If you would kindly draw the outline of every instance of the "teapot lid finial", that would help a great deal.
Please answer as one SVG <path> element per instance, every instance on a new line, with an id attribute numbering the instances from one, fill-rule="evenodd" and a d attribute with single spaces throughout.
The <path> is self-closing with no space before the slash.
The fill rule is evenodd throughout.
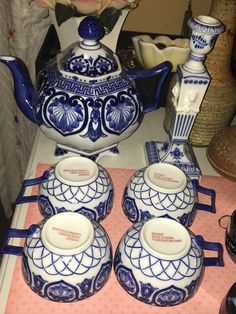
<path id="1" fill-rule="evenodd" d="M 59 55 L 58 60 L 59 65 L 61 73 L 66 76 L 75 78 L 76 75 L 80 75 L 83 81 L 88 80 L 92 78 L 97 80 L 105 75 L 109 75 L 109 77 L 115 72 L 117 76 L 117 70 L 121 71 L 121 67 L 118 58 L 113 54 L 111 50 L 102 44 L 98 41 L 103 37 L 104 33 L 104 28 L 98 17 L 94 16 L 87 16 L 81 21 L 78 29 L 79 35 L 82 39 L 74 43 Z M 79 79 L 78 76 L 76 78 Z"/>
<path id="2" fill-rule="evenodd" d="M 78 32 L 81 38 L 85 39 L 86 40 L 93 40 L 98 41 L 103 37 L 104 33 L 104 29 L 102 24 L 98 18 L 94 16 L 86 16 L 81 22 L 78 28 Z"/>

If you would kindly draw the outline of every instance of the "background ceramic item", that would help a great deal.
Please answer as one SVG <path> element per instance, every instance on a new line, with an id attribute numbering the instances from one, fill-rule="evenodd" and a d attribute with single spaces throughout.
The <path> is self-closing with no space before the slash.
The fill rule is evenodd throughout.
<path id="1" fill-rule="evenodd" d="M 219 225 L 223 228 L 225 229 L 225 245 L 228 253 L 232 260 L 236 263 L 236 211 L 235 209 L 231 216 L 230 215 L 226 215 L 222 216 L 219 220 Z"/>
<path id="2" fill-rule="evenodd" d="M 55 165 L 46 170 L 42 176 L 34 179 L 23 180 L 22 187 L 16 202 L 18 204 L 38 201 L 40 213 L 46 217 L 65 211 L 71 211 L 80 213 L 97 221 L 103 220 L 111 211 L 113 202 L 113 192 L 114 190 L 112 180 L 105 168 L 89 159 L 84 157 L 69 157 L 60 161 Z M 24 196 L 26 188 L 33 185 L 39 185 L 38 195 L 30 196 Z"/>
<path id="3" fill-rule="evenodd" d="M 60 44 L 61 51 L 63 50 L 78 40 L 78 28 L 81 22 L 85 16 L 81 17 L 73 17 L 62 23 L 59 27 L 56 19 L 54 10 L 49 10 L 50 16 L 57 33 Z M 116 52 L 117 42 L 123 25 L 128 15 L 131 10 L 127 8 L 120 11 L 120 16 L 115 25 L 111 31 L 106 33 L 106 35 L 101 39 L 101 43 L 106 46 L 114 52 Z"/>
<path id="4" fill-rule="evenodd" d="M 164 218 L 155 218 L 147 221 L 138 222 L 128 229 L 122 238 L 116 251 L 114 259 L 114 268 L 117 279 L 124 290 L 132 296 L 141 301 L 151 305 L 162 306 L 173 306 L 186 301 L 195 294 L 201 282 L 204 272 L 204 266 L 223 266 L 223 246 L 219 243 L 205 242 L 201 236 L 196 236 L 179 223 L 173 220 Z M 218 257 L 204 257 L 203 249 L 206 249 L 218 252 Z"/>
<path id="5" fill-rule="evenodd" d="M 101 289 L 108 279 L 112 265 L 112 254 L 110 241 L 104 229 L 97 222 L 90 220 L 84 216 L 73 212 L 68 212 L 55 215 L 47 220 L 43 220 L 36 225 L 32 225 L 29 229 L 23 230 L 9 229 L 7 236 L 6 243 L 1 249 L 2 254 L 22 255 L 22 271 L 25 282 L 36 293 L 40 296 L 49 300 L 59 302 L 72 302 L 82 300 L 91 296 Z M 26 238 L 24 248 L 13 246 L 7 244 L 8 238 L 18 238 Z"/>
<path id="6" fill-rule="evenodd" d="M 211 164 L 217 172 L 231 180 L 236 180 L 236 126 L 232 125 L 224 128 L 215 135 L 212 139 L 207 149 L 207 157 Z"/>
<path id="7" fill-rule="evenodd" d="M 215 213 L 215 194 L 214 190 L 201 187 L 196 180 L 190 180 L 182 170 L 175 166 L 165 163 L 156 163 L 135 172 L 128 182 L 123 195 L 122 204 L 124 212 L 130 221 L 134 222 L 155 217 L 166 217 L 175 219 L 185 226 L 190 226 L 195 218 L 196 210 L 200 209 Z M 198 203 L 198 192 L 206 194 L 211 197 L 211 205 L 202 204 Z"/>
<path id="8" fill-rule="evenodd" d="M 219 314 L 232 314 L 236 313 L 236 282 L 234 282 L 234 283 L 230 288 L 226 295 L 222 301 L 219 312 Z"/>
<path id="9" fill-rule="evenodd" d="M 230 125 L 236 112 L 236 82 L 232 72 L 231 64 L 234 38 L 236 34 L 236 0 L 212 0 L 210 15 L 220 20 L 225 26 L 225 32 L 220 35 L 211 54 L 209 54 L 205 63 L 211 77 L 211 82 L 202 103 L 200 111 L 193 126 L 189 139 L 192 144 L 198 146 L 208 146 L 214 135 L 218 133 L 221 129 Z"/>
<path id="10" fill-rule="evenodd" d="M 171 70 L 176 73 L 177 65 L 182 64 L 188 60 L 190 51 L 189 44 L 189 39 L 184 39 L 180 38 L 172 39 L 170 37 L 162 35 L 158 36 L 153 39 L 150 35 L 139 35 L 132 37 L 132 41 L 137 59 L 141 66 L 146 69 L 153 67 L 165 61 L 171 62 L 173 66 Z"/>
<path id="11" fill-rule="evenodd" d="M 166 116 L 164 124 L 170 139 L 164 142 L 156 141 L 157 161 L 170 163 L 176 165 L 186 172 L 190 178 L 200 179 L 201 173 L 195 155 L 188 140 L 189 136 L 194 124 L 196 117 L 199 113 L 200 107 L 210 82 L 210 76 L 204 64 L 205 57 L 213 48 L 219 34 L 224 31 L 224 26 L 221 21 L 211 16 L 199 15 L 188 20 L 188 25 L 191 29 L 190 46 L 191 51 L 187 62 L 182 65 L 178 65 L 176 75 L 174 78 L 175 84 L 170 83 L 171 91 L 171 96 L 167 97 Z"/>
<path id="12" fill-rule="evenodd" d="M 16 98 L 23 113 L 32 121 L 39 125 L 43 133 L 57 143 L 58 147 L 83 155 L 95 158 L 99 153 L 109 150 L 114 151 L 119 142 L 125 139 L 135 131 L 141 122 L 144 113 L 157 109 L 160 104 L 161 89 L 171 69 L 169 61 L 151 69 L 138 71 L 124 71 L 117 56 L 108 48 L 100 44 L 99 40 L 103 34 L 103 29 L 99 21 L 94 17 L 88 16 L 80 23 L 79 32 L 84 41 L 74 43 L 58 55 L 56 61 L 51 63 L 39 73 L 35 90 L 28 80 L 28 74 L 21 62 L 16 58 L 5 56 L 1 57 L 0 61 L 7 65 L 13 74 Z M 152 102 L 143 108 L 140 94 L 133 84 L 134 80 L 154 76 L 159 77 Z"/>

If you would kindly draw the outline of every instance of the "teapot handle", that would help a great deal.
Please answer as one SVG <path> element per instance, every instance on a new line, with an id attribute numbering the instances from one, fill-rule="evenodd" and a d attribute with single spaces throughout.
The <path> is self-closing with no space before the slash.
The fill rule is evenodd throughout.
<path id="1" fill-rule="evenodd" d="M 160 101 L 162 88 L 172 68 L 172 64 L 168 61 L 166 61 L 162 63 L 149 69 L 137 70 L 127 71 L 125 72 L 129 79 L 132 80 L 141 79 L 155 76 L 156 75 L 160 75 L 160 77 L 157 82 L 154 98 L 150 103 L 144 106 L 144 113 L 145 113 L 158 109 L 160 106 Z"/>
<path id="2" fill-rule="evenodd" d="M 198 193 L 201 193 L 210 196 L 210 201 L 211 199 L 210 205 L 205 204 L 201 203 L 196 203 L 196 207 L 197 209 L 207 211 L 212 213 L 216 213 L 216 209 L 215 205 L 216 195 L 215 191 L 212 189 L 207 188 L 200 186 L 198 180 L 193 179 L 192 182 L 193 186 Z"/>
<path id="3" fill-rule="evenodd" d="M 204 240 L 202 236 L 198 235 L 194 238 L 198 246 L 199 246 L 203 249 L 219 252 L 217 257 L 204 257 L 203 265 L 206 266 L 218 266 L 222 267 L 224 266 L 223 255 L 223 247 L 221 243 L 215 242 L 209 242 Z"/>
<path id="4" fill-rule="evenodd" d="M 33 224 L 27 229 L 20 229 L 10 228 L 6 234 L 5 240 L 3 245 L 0 248 L 0 254 L 7 254 L 21 256 L 23 251 L 23 247 L 20 246 L 10 245 L 8 243 L 9 238 L 25 238 L 34 233 L 37 227 L 37 225 Z"/>
<path id="5" fill-rule="evenodd" d="M 16 200 L 16 205 L 26 203 L 36 202 L 38 198 L 38 195 L 23 196 L 27 187 L 40 184 L 41 183 L 47 181 L 47 180 L 49 176 L 49 172 L 47 171 L 45 171 L 42 176 L 32 179 L 28 179 L 24 180 L 22 184 L 21 189 L 18 196 Z"/>

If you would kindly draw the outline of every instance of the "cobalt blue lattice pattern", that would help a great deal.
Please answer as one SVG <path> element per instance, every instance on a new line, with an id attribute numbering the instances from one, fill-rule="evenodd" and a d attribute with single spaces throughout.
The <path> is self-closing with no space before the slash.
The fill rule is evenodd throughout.
<path id="1" fill-rule="evenodd" d="M 58 202 L 65 203 L 85 205 L 84 206 L 94 200 L 100 199 L 105 193 L 109 193 L 110 188 L 111 184 L 110 178 L 107 172 L 105 171 L 98 165 L 98 171 L 99 169 L 98 176 L 88 185 L 87 183 L 83 185 L 77 186 L 68 185 L 60 181 L 56 178 L 54 168 L 49 169 L 50 174 L 47 181 L 42 183 L 42 189 L 46 190 L 49 196 L 53 196 Z"/>
<path id="2" fill-rule="evenodd" d="M 136 171 L 134 175 L 130 182 L 129 187 L 133 194 L 133 197 L 141 201 L 148 211 L 148 205 L 158 210 L 166 210 L 169 212 L 174 212 L 181 209 L 183 210 L 195 202 L 195 193 L 193 188 L 192 190 L 192 183 L 188 178 L 186 188 L 182 192 L 170 194 L 163 193 L 156 190 L 148 185 L 144 178 L 144 174 L 145 168 Z"/>
<path id="3" fill-rule="evenodd" d="M 33 265 L 37 268 L 45 271 L 48 275 L 55 276 L 59 275 L 64 277 L 68 277 L 74 275 L 83 275 L 87 273 L 92 269 L 96 269 L 100 265 L 101 261 L 107 254 L 107 250 L 109 250 L 109 245 L 108 240 L 106 235 L 95 221 L 93 221 L 94 230 L 95 234 L 94 239 L 90 247 L 76 255 L 65 256 L 53 253 L 46 248 L 43 244 L 41 240 L 41 232 L 42 224 L 38 226 L 37 230 L 34 235 L 34 237 L 29 237 L 26 242 L 25 249 L 25 254 Z M 35 250 L 37 249 L 38 258 L 35 257 Z M 83 267 L 78 267 L 78 265 L 83 265 Z"/>
<path id="4" fill-rule="evenodd" d="M 50 281 L 45 280 L 39 275 L 34 274 L 29 272 L 28 261 L 26 256 L 24 254 L 22 266 L 23 275 L 26 282 L 31 288 L 35 293 L 44 298 L 57 302 L 65 302 L 65 303 L 83 300 L 91 296 L 100 290 L 104 286 L 108 279 L 112 266 L 111 260 L 108 262 L 102 265 L 97 275 L 90 278 L 86 278 L 81 281 L 81 279 L 78 275 L 78 283 L 74 284 L 69 283 L 66 278 L 60 280 Z"/>
<path id="5" fill-rule="evenodd" d="M 199 271 L 202 266 L 203 257 L 201 252 L 198 248 L 196 244 L 192 238 L 192 246 L 190 251 L 187 255 L 180 259 L 173 260 L 166 260 L 158 258 L 145 250 L 140 241 L 140 231 L 145 221 L 140 221 L 135 224 L 127 233 L 124 238 L 124 253 L 129 260 L 132 266 L 133 267 L 141 272 L 145 277 L 150 278 L 157 278 L 162 281 L 179 281 L 187 277 L 192 277 L 196 275 Z"/>

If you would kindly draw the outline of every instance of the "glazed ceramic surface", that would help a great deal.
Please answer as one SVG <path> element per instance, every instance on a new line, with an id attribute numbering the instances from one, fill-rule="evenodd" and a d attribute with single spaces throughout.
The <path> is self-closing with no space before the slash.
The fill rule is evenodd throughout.
<path id="1" fill-rule="evenodd" d="M 214 213 L 215 211 L 215 193 L 213 190 L 200 187 L 200 186 L 196 180 L 190 180 L 181 169 L 177 168 L 176 166 L 165 163 L 157 163 L 136 171 L 130 179 L 126 187 L 123 195 L 122 204 L 124 212 L 130 221 L 135 222 L 145 219 L 149 219 L 153 217 L 163 217 L 172 218 L 178 221 L 185 226 L 190 226 L 195 218 L 197 208 Z M 207 194 L 211 196 L 211 205 L 202 204 L 198 203 L 198 191 Z"/>
<path id="2" fill-rule="evenodd" d="M 8 237 L 27 237 L 25 243 L 24 248 L 11 246 L 7 245 L 1 249 L 1 253 L 9 254 L 22 255 L 22 271 L 25 282 L 35 293 L 44 298 L 52 301 L 61 302 L 71 302 L 83 300 L 91 296 L 101 289 L 108 279 L 112 265 L 112 254 L 110 241 L 105 231 L 97 222 L 90 220 L 84 216 L 73 212 L 61 213 L 42 221 L 36 225 L 32 225 L 28 230 L 22 230 L 10 229 L 8 233 Z"/>
<path id="3" fill-rule="evenodd" d="M 17 204 L 34 201 L 38 201 L 40 211 L 43 216 L 47 217 L 65 211 L 71 211 L 80 213 L 97 221 L 103 220 L 111 211 L 113 202 L 113 192 L 114 190 L 112 180 L 107 170 L 100 165 L 85 157 L 70 157 L 62 160 L 44 172 L 43 176 L 38 178 L 23 181 L 21 190 L 17 199 Z M 37 196 L 24 196 L 26 187 L 36 184 L 39 184 L 39 191 Z"/>
<path id="4" fill-rule="evenodd" d="M 187 229 L 179 223 L 173 220 L 165 218 L 154 218 L 146 222 L 142 221 L 136 223 L 125 233 L 120 242 L 115 253 L 114 266 L 116 276 L 119 283 L 125 291 L 138 300 L 148 304 L 163 307 L 176 305 L 186 301 L 195 294 L 201 282 L 204 272 L 204 266 L 223 266 L 222 253 L 223 255 L 223 248 L 221 244 L 207 242 L 200 236 L 195 236 Z M 218 251 L 218 257 L 214 258 L 204 258 L 203 248 Z"/>
<path id="5" fill-rule="evenodd" d="M 173 66 L 172 71 L 176 73 L 177 65 L 180 64 L 184 64 L 188 60 L 190 51 L 189 44 L 189 39 L 184 39 L 180 38 L 172 39 L 170 37 L 161 35 L 153 39 L 148 35 L 140 35 L 132 37 L 132 40 L 136 56 L 141 66 L 146 69 L 150 68 L 159 64 L 167 60 L 171 62 Z"/>
<path id="6" fill-rule="evenodd" d="M 79 33 L 83 40 L 75 43 L 59 54 L 56 61 L 51 63 L 39 73 L 35 90 L 28 82 L 27 72 L 20 61 L 12 57 L 1 57 L 0 61 L 7 65 L 12 72 L 14 77 L 15 93 L 19 107 L 28 118 L 39 125 L 41 129 L 48 137 L 56 142 L 59 147 L 88 156 L 93 156 L 99 153 L 114 148 L 119 142 L 132 134 L 140 124 L 144 113 L 158 108 L 160 104 L 160 95 L 161 89 L 171 69 L 171 64 L 166 62 L 152 69 L 140 71 L 123 71 L 122 67 L 117 56 L 99 42 L 103 34 L 102 27 L 95 17 L 88 16 L 80 23 Z M 160 76 L 158 82 L 153 102 L 144 108 L 139 91 L 135 87 L 134 80 L 156 75 Z"/>

